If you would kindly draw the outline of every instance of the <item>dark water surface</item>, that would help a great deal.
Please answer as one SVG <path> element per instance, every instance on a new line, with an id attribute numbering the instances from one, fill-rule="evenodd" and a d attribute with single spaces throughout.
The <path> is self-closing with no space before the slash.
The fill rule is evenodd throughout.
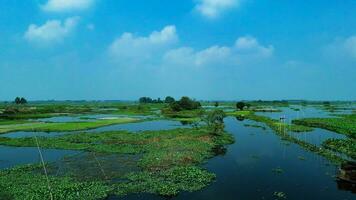
<path id="1" fill-rule="evenodd" d="M 37 147 L 14 147 L 0 146 L 0 169 L 2 169 L 14 167 L 17 165 L 32 164 L 40 163 L 41 162 L 39 154 Z M 65 150 L 47 149 L 41 149 L 45 162 L 53 162 L 61 159 L 65 157 L 65 156 L 74 155 L 80 152 L 78 151 Z"/>
<path id="2" fill-rule="evenodd" d="M 334 177 L 337 172 L 338 167 L 332 164 L 324 158 L 303 149 L 297 145 L 284 142 L 269 129 L 265 130 L 260 128 L 246 127 L 243 123 L 231 117 L 225 119 L 226 129 L 236 137 L 236 143 L 227 147 L 227 152 L 224 156 L 220 156 L 210 159 L 204 166 L 210 171 L 216 173 L 217 177 L 216 181 L 203 190 L 191 193 L 183 193 L 171 199 L 205 199 L 229 199 L 233 200 L 238 199 L 244 200 L 265 199 L 279 199 L 274 194 L 277 192 L 283 192 L 288 200 L 303 200 L 330 199 L 337 200 L 356 199 L 356 195 L 349 191 L 340 189 Z M 152 195 L 141 194 L 128 196 L 123 199 L 164 199 L 164 198 Z"/>

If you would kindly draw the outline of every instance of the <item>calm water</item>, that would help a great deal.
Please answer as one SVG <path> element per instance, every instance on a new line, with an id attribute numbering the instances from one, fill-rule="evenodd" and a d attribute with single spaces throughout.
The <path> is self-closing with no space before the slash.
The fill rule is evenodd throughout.
<path id="1" fill-rule="evenodd" d="M 204 166 L 209 170 L 216 173 L 217 177 L 216 181 L 202 191 L 190 193 L 183 193 L 171 199 L 212 199 L 240 199 L 244 200 L 255 199 L 279 199 L 273 195 L 276 192 L 284 192 L 289 200 L 300 200 L 331 199 L 336 200 L 351 199 L 355 199 L 356 196 L 349 191 L 338 189 L 338 184 L 333 177 L 337 171 L 337 166 L 333 165 L 325 159 L 313 153 L 306 151 L 297 145 L 293 144 L 287 145 L 269 129 L 265 130 L 259 128 L 245 127 L 243 123 L 231 117 L 225 119 L 226 129 L 236 137 L 236 143 L 227 147 L 227 153 L 223 156 L 216 157 L 208 161 Z M 141 194 L 128 196 L 124 199 L 164 199 L 158 196 Z M 273 169 L 281 169 L 283 173 L 276 173 Z"/>
<path id="2" fill-rule="evenodd" d="M 286 107 L 278 108 L 283 112 L 257 112 L 258 115 L 266 116 L 275 119 L 280 119 L 280 117 L 285 117 L 287 123 L 291 123 L 291 121 L 295 119 L 306 118 L 315 118 L 320 117 L 324 118 L 331 117 L 336 117 L 333 114 L 317 108 L 313 107 L 303 107 L 299 106 L 294 108 L 298 108 L 301 110 L 294 110 L 290 108 Z M 314 128 L 314 130 L 310 132 L 295 133 L 291 132 L 290 134 L 295 137 L 303 141 L 319 146 L 326 140 L 332 138 L 339 139 L 343 139 L 347 136 L 323 129 Z"/>
<path id="3" fill-rule="evenodd" d="M 186 127 L 187 128 L 192 126 L 188 125 L 184 125 L 180 122 L 179 121 L 165 120 L 157 120 L 153 121 L 147 121 L 135 123 L 120 124 L 107 126 L 94 129 L 90 130 L 87 131 L 90 132 L 97 132 L 110 131 L 125 130 L 133 132 L 145 131 L 166 130 L 174 129 L 178 128 L 182 128 Z"/>
<path id="4" fill-rule="evenodd" d="M 315 108 L 316 107 L 303 107 L 299 106 L 301 107 L 294 107 L 299 109 L 301 110 L 294 110 L 288 107 L 279 107 L 278 109 L 282 111 L 280 112 L 256 112 L 257 115 L 266 116 L 275 119 L 280 119 L 280 117 L 285 117 L 287 122 L 290 122 L 291 120 L 303 118 L 328 117 L 334 117 L 331 113 L 323 111 L 323 110 Z"/>
<path id="5" fill-rule="evenodd" d="M 214 158 L 208 162 L 206 166 L 208 169 L 217 173 L 218 177 L 217 181 L 204 191 L 184 194 L 176 199 L 215 199 L 222 196 L 226 199 L 276 199 L 273 195 L 274 192 L 283 192 L 287 195 L 287 199 L 351 199 L 355 196 L 349 192 L 341 191 L 337 189 L 337 184 L 332 176 L 335 174 L 337 167 L 331 164 L 326 160 L 321 157 L 307 151 L 294 144 L 286 145 L 270 130 L 266 131 L 259 129 L 246 127 L 236 120 L 229 117 L 226 121 L 226 129 L 236 137 L 236 143 L 228 147 L 227 155 Z M 283 169 L 283 173 L 277 173 L 272 171 L 277 168 Z M 300 160 L 301 156 L 306 160 Z"/>
<path id="6" fill-rule="evenodd" d="M 37 147 L 14 147 L 0 146 L 0 169 L 8 168 L 13 167 L 17 165 L 28 164 L 40 163 L 40 159 L 39 154 Z M 65 157 L 66 156 L 73 155 L 78 153 L 78 151 L 63 150 L 47 149 L 42 149 L 42 153 L 45 161 L 48 162 L 53 162 L 61 159 Z"/>
<path id="7" fill-rule="evenodd" d="M 134 118 L 149 118 L 153 116 L 130 116 L 126 115 L 110 114 L 92 114 L 90 115 L 85 115 L 67 116 L 60 116 L 45 118 L 36 119 L 36 121 L 49 122 L 63 122 L 61 123 L 68 122 L 74 122 L 93 121 L 98 119 L 119 118 L 127 117 Z"/>

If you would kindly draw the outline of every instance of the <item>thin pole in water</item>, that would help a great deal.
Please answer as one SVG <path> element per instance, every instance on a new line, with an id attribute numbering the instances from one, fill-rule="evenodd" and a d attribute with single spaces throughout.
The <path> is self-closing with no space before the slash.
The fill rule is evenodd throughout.
<path id="1" fill-rule="evenodd" d="M 95 152 L 93 152 L 93 155 L 100 169 L 106 180 L 108 180 L 108 177 L 105 172 L 101 164 L 95 154 Z"/>
<path id="2" fill-rule="evenodd" d="M 47 182 L 47 184 L 50 194 L 50 199 L 53 200 L 53 196 L 51 186 L 50 187 L 50 182 L 49 180 L 47 171 L 43 157 L 40 147 L 38 140 L 36 135 L 35 134 L 35 139 L 38 151 L 40 156 L 41 162 L 43 167 Z M 32 129 L 33 131 L 33 128 Z"/>

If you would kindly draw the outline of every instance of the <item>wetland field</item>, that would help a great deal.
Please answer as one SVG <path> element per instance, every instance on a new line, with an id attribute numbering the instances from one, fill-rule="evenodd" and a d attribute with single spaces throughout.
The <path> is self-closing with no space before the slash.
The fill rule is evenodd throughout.
<path id="1" fill-rule="evenodd" d="M 341 164 L 356 161 L 356 102 L 263 101 L 219 102 L 196 101 L 184 96 L 179 100 L 171 100 L 152 102 L 145 102 L 143 98 L 138 102 L 105 101 L 101 102 L 30 102 L 23 104 L 15 104 L 11 102 L 0 103 L 0 199 L 218 199 L 223 196 L 228 199 L 355 199 L 356 183 L 339 178 Z"/>

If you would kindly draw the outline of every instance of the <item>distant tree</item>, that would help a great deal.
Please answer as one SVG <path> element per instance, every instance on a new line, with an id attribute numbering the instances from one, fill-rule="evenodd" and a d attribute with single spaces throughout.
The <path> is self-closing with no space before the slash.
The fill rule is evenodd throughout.
<path id="1" fill-rule="evenodd" d="M 175 102 L 175 99 L 173 97 L 169 96 L 168 95 L 165 99 L 165 103 L 169 103 L 168 104 Z"/>
<path id="2" fill-rule="evenodd" d="M 183 97 L 179 100 L 179 103 L 182 108 L 182 109 L 187 110 L 192 110 L 193 108 L 193 101 L 188 97 L 185 96 Z"/>
<path id="3" fill-rule="evenodd" d="M 324 106 L 330 106 L 332 104 L 328 101 L 325 101 L 323 102 Z"/>
<path id="4" fill-rule="evenodd" d="M 206 116 L 204 121 L 205 121 L 208 127 L 212 132 L 215 135 L 221 135 L 224 131 L 224 119 L 226 116 L 225 112 L 221 110 L 216 110 L 209 112 Z"/>
<path id="5" fill-rule="evenodd" d="M 200 102 L 193 100 L 188 97 L 184 96 L 178 101 L 177 101 L 170 103 L 170 106 L 171 110 L 175 111 L 188 110 L 192 110 L 199 109 L 201 106 Z"/>
<path id="6" fill-rule="evenodd" d="M 183 110 L 194 110 L 200 108 L 201 106 L 200 102 L 192 100 L 188 97 L 182 97 L 179 101 L 179 103 Z"/>
<path id="7" fill-rule="evenodd" d="M 142 97 L 139 99 L 139 103 L 151 103 L 154 101 L 149 97 Z"/>
<path id="8" fill-rule="evenodd" d="M 241 101 L 236 103 L 236 108 L 239 110 L 243 110 L 245 108 L 246 104 L 243 102 Z"/>
<path id="9" fill-rule="evenodd" d="M 214 106 L 217 107 L 219 107 L 219 102 L 215 102 Z"/>
<path id="10" fill-rule="evenodd" d="M 163 102 L 159 97 L 157 100 L 157 103 L 163 103 Z"/>
<path id="11" fill-rule="evenodd" d="M 17 104 L 20 104 L 21 102 L 21 98 L 20 97 L 16 97 L 14 101 L 16 105 Z"/>
<path id="12" fill-rule="evenodd" d="M 27 104 L 27 100 L 23 97 L 21 97 L 20 100 L 20 104 Z"/>

